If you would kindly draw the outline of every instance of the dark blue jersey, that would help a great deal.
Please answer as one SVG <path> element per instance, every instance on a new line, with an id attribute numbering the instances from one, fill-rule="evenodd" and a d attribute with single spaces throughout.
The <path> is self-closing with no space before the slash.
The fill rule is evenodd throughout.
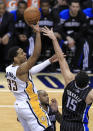
<path id="1" fill-rule="evenodd" d="M 48 115 L 50 119 L 52 126 L 51 127 L 53 131 L 56 131 L 56 116 L 54 112 L 52 110 L 50 106 L 48 108 Z"/>
<path id="2" fill-rule="evenodd" d="M 73 122 L 78 122 L 84 124 L 82 123 L 87 124 L 88 122 L 88 111 L 91 105 L 92 104 L 88 105 L 87 105 L 85 101 L 88 94 L 91 90 L 92 88 L 88 86 L 87 87 L 82 89 L 77 87 L 75 84 L 75 81 L 71 81 L 64 90 L 62 105 L 62 120 Z"/>

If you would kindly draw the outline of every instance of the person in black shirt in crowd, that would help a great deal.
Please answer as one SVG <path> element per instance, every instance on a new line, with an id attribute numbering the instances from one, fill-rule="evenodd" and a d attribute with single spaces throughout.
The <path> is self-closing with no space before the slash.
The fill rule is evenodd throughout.
<path id="1" fill-rule="evenodd" d="M 50 7 L 50 0 L 42 0 L 40 1 L 40 5 L 41 17 L 39 22 L 39 26 L 42 27 L 46 26 L 50 28 L 55 28 L 60 21 L 59 16 L 57 14 L 53 14 L 53 13 Z M 53 45 L 52 47 L 51 41 L 48 37 L 41 35 L 41 40 L 43 44 L 42 44 L 41 59 L 43 60 L 50 57 L 53 53 L 54 55 Z"/>
<path id="2" fill-rule="evenodd" d="M 13 11 L 11 12 L 14 16 L 15 22 L 14 26 L 15 30 L 14 35 L 14 39 L 15 45 L 16 45 L 23 49 L 27 54 L 29 57 L 28 51 L 30 43 L 29 39 L 31 35 L 31 31 L 32 33 L 31 29 L 26 23 L 24 19 L 24 12 L 27 7 L 27 3 L 24 1 L 22 0 L 18 2 L 18 7 L 17 11 Z M 33 42 L 32 45 L 34 43 L 34 39 L 33 38 Z"/>
<path id="3" fill-rule="evenodd" d="M 79 1 L 81 5 L 81 9 L 90 8 L 92 5 L 92 0 L 77 0 Z M 67 0 L 68 4 L 72 1 L 71 0 Z"/>
<path id="4" fill-rule="evenodd" d="M 81 5 L 81 9 L 91 8 L 92 6 L 92 0 L 80 0 Z"/>
<path id="5" fill-rule="evenodd" d="M 81 59 L 83 55 L 82 56 L 83 52 L 83 46 L 85 42 L 85 38 L 84 37 L 87 31 L 88 25 L 87 27 L 88 23 L 87 25 L 87 19 L 85 15 L 81 10 L 80 12 L 80 4 L 78 0 L 72 0 L 70 4 L 69 5 L 69 9 L 63 10 L 65 11 L 60 12 L 61 24 L 62 25 L 60 25 L 53 31 L 58 32 L 61 34 L 62 38 L 62 40 L 65 42 L 62 42 L 64 50 L 66 46 L 66 49 L 70 50 L 74 55 L 74 57 L 72 56 L 71 66 L 73 67 L 71 67 L 74 71 L 78 71 L 81 67 L 82 69 L 82 63 L 80 59 Z"/>
<path id="6" fill-rule="evenodd" d="M 53 12 L 56 13 L 57 11 L 58 15 L 59 15 L 60 12 L 65 9 L 68 9 L 68 5 L 67 0 L 57 0 L 57 3 L 53 9 Z"/>
<path id="7" fill-rule="evenodd" d="M 38 97 L 40 101 L 41 107 L 47 112 L 49 117 L 52 124 L 51 129 L 52 127 L 53 131 L 56 131 L 56 119 L 61 125 L 61 116 L 62 116 L 60 112 L 58 110 L 58 104 L 56 100 L 57 99 L 52 99 L 50 105 L 49 102 L 49 98 L 47 92 L 43 90 L 38 90 Z"/>
<path id="8" fill-rule="evenodd" d="M 62 101 L 62 117 L 61 130 L 59 131 L 89 131 L 88 126 L 88 119 L 87 117 L 88 111 L 93 101 L 93 90 L 89 85 L 89 77 L 87 73 L 83 71 L 78 72 L 76 75 L 71 72 L 67 63 L 63 55 L 62 49 L 60 48 L 57 40 L 54 34 L 52 29 L 50 30 L 46 27 L 41 30 L 44 32 L 44 36 L 45 35 L 52 39 L 53 44 L 55 52 L 58 58 L 61 70 L 63 76 L 65 81 L 65 86 Z"/>
<path id="9" fill-rule="evenodd" d="M 13 25 L 14 23 L 12 14 L 10 14 L 10 13 L 6 11 L 6 8 L 4 2 L 0 1 L 0 70 L 3 71 L 4 71 L 5 67 L 5 65 L 6 67 L 8 63 L 9 65 L 8 56 L 7 58 L 8 54 L 8 49 L 11 48 L 12 44 L 11 40 L 14 30 L 14 26 Z"/>
<path id="10" fill-rule="evenodd" d="M 50 3 L 52 9 L 55 5 L 56 5 L 57 1 L 58 0 L 50 0 Z"/>

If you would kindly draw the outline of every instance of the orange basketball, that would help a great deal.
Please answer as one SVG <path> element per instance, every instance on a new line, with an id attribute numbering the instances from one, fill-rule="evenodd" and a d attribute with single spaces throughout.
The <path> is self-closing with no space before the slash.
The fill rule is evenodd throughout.
<path id="1" fill-rule="evenodd" d="M 27 24 L 29 25 L 33 24 L 37 24 L 37 23 L 40 19 L 40 12 L 38 8 L 32 7 L 28 7 L 24 12 L 24 18 Z"/>

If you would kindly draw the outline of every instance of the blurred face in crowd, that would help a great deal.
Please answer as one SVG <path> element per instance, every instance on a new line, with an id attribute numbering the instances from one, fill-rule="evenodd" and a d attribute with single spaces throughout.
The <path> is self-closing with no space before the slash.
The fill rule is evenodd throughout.
<path id="1" fill-rule="evenodd" d="M 4 15 L 5 11 L 5 5 L 4 4 L 0 4 L 0 17 L 2 17 Z"/>
<path id="2" fill-rule="evenodd" d="M 50 6 L 48 2 L 42 2 L 41 5 L 42 12 L 46 15 L 49 14 L 49 10 Z"/>
<path id="3" fill-rule="evenodd" d="M 48 95 L 46 91 L 43 90 L 39 92 L 39 99 L 42 105 L 49 105 L 49 99 Z"/>
<path id="4" fill-rule="evenodd" d="M 72 2 L 70 6 L 69 7 L 71 16 L 77 16 L 78 12 L 80 9 L 80 5 L 77 1 L 77 3 Z"/>
<path id="5" fill-rule="evenodd" d="M 57 0 L 59 5 L 66 5 L 66 3 L 67 5 L 66 0 Z"/>
<path id="6" fill-rule="evenodd" d="M 25 4 L 21 3 L 20 3 L 18 7 L 18 11 L 20 15 L 23 15 L 25 10 L 27 7 Z"/>

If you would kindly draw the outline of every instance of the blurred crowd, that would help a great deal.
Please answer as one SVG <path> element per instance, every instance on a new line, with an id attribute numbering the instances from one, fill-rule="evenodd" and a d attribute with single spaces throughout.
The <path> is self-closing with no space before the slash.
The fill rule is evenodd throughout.
<path id="1" fill-rule="evenodd" d="M 39 22 L 39 26 L 42 27 L 46 26 L 49 28 L 53 28 L 54 31 L 57 38 L 59 42 L 60 46 L 66 55 L 66 58 L 70 68 L 73 72 L 77 72 L 82 69 L 88 73 L 91 73 L 93 70 L 93 36 L 92 38 L 93 30 L 93 0 L 2 0 L 4 1 L 0 1 L 0 71 L 4 71 L 6 66 L 10 65 L 10 61 L 8 57 L 8 51 L 10 47 L 16 46 L 16 45 L 20 47 L 27 53 L 27 57 L 28 57 L 33 54 L 34 46 L 35 34 L 31 28 L 25 22 L 24 17 L 24 13 L 25 9 L 29 6 L 33 6 L 38 7 L 41 13 L 41 17 Z M 42 47 L 41 55 L 38 61 L 38 63 L 48 58 L 54 54 L 54 50 L 52 45 L 51 43 L 52 41 L 41 33 Z M 51 65 L 48 69 L 48 71 L 55 71 L 59 70 L 59 66 L 58 63 L 54 65 Z"/>

